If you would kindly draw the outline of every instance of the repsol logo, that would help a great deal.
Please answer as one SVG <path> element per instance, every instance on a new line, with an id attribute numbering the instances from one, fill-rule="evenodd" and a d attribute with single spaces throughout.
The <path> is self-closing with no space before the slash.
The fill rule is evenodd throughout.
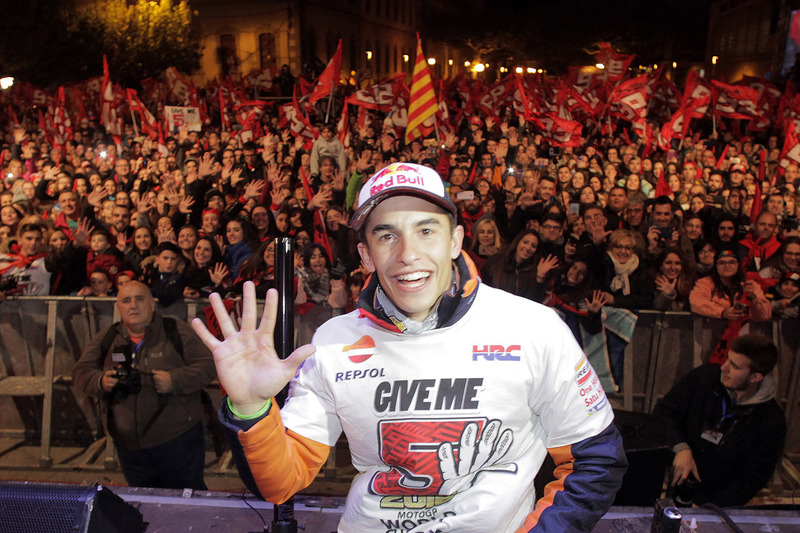
<path id="1" fill-rule="evenodd" d="M 477 361 L 480 357 L 488 361 L 520 361 L 520 355 L 514 355 L 514 352 L 518 352 L 522 349 L 520 345 L 509 345 L 507 348 L 502 345 L 482 345 L 484 346 L 473 345 L 473 353 L 472 360 Z"/>
<path id="2" fill-rule="evenodd" d="M 346 371 L 347 372 L 337 372 L 335 376 L 335 382 L 339 382 L 370 378 L 385 377 L 384 368 L 369 368 L 369 369 Z"/>
<path id="3" fill-rule="evenodd" d="M 459 378 L 453 379 L 443 378 L 441 379 L 401 380 L 392 382 L 384 381 L 378 384 L 375 390 L 374 403 L 375 411 L 379 413 L 392 412 L 477 409 L 479 405 L 478 397 L 482 388 L 483 378 Z"/>

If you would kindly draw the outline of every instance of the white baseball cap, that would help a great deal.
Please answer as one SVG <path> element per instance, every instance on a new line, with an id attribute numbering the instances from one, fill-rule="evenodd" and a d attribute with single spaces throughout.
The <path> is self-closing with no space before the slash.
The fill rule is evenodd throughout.
<path id="1" fill-rule="evenodd" d="M 447 212 L 455 216 L 457 212 L 456 205 L 452 201 L 439 174 L 434 170 L 428 167 L 411 163 L 398 163 L 391 164 L 374 174 L 362 187 L 358 195 L 356 209 L 350 221 L 350 226 L 357 231 L 362 227 L 372 210 L 382 201 L 393 196 L 404 195 L 415 196 L 426 200 L 440 207 Z"/>

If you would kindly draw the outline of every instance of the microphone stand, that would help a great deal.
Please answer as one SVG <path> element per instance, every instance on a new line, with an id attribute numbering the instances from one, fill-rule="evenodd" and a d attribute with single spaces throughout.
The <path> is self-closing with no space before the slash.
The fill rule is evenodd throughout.
<path id="1" fill-rule="evenodd" d="M 276 286 L 279 296 L 276 325 L 274 332 L 274 346 L 278 356 L 282 359 L 286 359 L 294 349 L 294 262 L 293 239 L 289 237 L 275 238 L 275 274 Z M 294 517 L 294 502 L 291 498 L 284 503 L 274 506 L 274 518 L 272 524 L 272 533 L 298 533 L 298 524 Z M 275 398 L 281 408 L 288 393 L 288 384 Z"/>

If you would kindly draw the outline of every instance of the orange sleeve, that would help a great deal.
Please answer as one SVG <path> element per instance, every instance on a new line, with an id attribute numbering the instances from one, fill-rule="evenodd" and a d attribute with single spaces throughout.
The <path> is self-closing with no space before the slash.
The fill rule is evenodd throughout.
<path id="1" fill-rule="evenodd" d="M 329 446 L 301 436 L 285 428 L 280 417 L 278 406 L 274 403 L 268 415 L 247 431 L 239 431 L 238 436 L 254 479 L 259 490 L 264 499 L 276 504 L 283 503 L 300 490 L 310 485 L 326 460 L 330 450 Z"/>
<path id="2" fill-rule="evenodd" d="M 517 530 L 517 533 L 527 533 L 531 530 L 538 524 L 540 517 L 543 512 L 554 504 L 554 499 L 557 494 L 564 491 L 566 477 L 573 472 L 573 466 L 574 458 L 572 454 L 570 445 L 554 448 L 549 448 L 548 451 L 557 466 L 554 471 L 555 479 L 545 486 L 542 497 L 536 504 L 534 511 L 528 515 L 522 527 Z"/>
<path id="3" fill-rule="evenodd" d="M 502 173 L 501 167 L 497 166 L 494 168 L 492 182 L 492 187 L 503 188 Z"/>

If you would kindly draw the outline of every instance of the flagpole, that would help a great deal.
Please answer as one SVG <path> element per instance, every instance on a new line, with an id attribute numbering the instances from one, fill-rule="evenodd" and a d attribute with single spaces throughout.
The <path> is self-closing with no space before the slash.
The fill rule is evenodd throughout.
<path id="1" fill-rule="evenodd" d="M 129 107 L 129 112 L 130 110 L 134 130 L 136 138 L 137 137 L 139 136 L 139 133 L 136 120 L 135 117 L 134 110 Z"/>
<path id="2" fill-rule="evenodd" d="M 326 125 L 327 124 L 329 120 L 330 111 L 332 102 L 333 90 L 333 82 L 331 82 L 331 90 L 329 94 L 328 103 L 325 120 Z"/>

